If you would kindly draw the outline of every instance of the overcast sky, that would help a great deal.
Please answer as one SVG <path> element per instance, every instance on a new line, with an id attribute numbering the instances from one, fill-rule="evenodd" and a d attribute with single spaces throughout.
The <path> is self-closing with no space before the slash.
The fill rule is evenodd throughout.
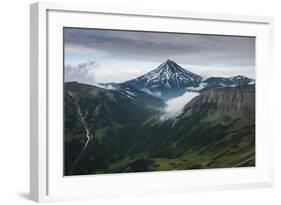
<path id="1" fill-rule="evenodd" d="M 139 76 L 156 68 L 163 62 L 170 58 L 184 68 L 205 78 L 213 76 L 217 76 L 228 77 L 238 75 L 243 75 L 251 78 L 255 78 L 255 38 L 251 37 L 220 36 L 210 35 L 179 34 L 169 33 L 119 31 L 105 30 L 64 28 L 64 35 L 65 59 L 65 81 L 75 81 L 93 84 L 104 82 L 122 82 Z"/>

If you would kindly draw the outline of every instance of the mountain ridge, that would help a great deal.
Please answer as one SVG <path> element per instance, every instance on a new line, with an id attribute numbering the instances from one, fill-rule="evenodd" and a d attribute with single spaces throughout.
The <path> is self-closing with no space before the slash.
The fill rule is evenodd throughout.
<path id="1" fill-rule="evenodd" d="M 165 63 L 160 64 L 157 68 L 145 74 L 133 79 L 126 81 L 120 84 L 125 84 L 133 86 L 148 93 L 157 95 L 166 100 L 175 97 L 179 96 L 183 94 L 187 91 L 199 91 L 205 87 L 216 86 L 234 87 L 256 82 L 252 79 L 248 78 L 244 76 L 239 75 L 231 77 L 210 77 L 204 80 L 201 76 L 191 72 L 183 68 L 173 61 L 169 59 L 164 62 Z"/>
<path id="2" fill-rule="evenodd" d="M 249 85 L 234 87 L 212 87 L 202 90 L 199 95 L 186 104 L 181 115 L 175 118 L 162 121 L 159 117 L 161 112 L 150 111 L 143 103 L 135 104 L 130 98 L 118 91 L 107 90 L 93 86 L 81 85 L 77 83 L 67 83 L 65 95 L 65 156 L 65 169 L 66 175 L 131 172 L 144 171 L 153 171 L 209 168 L 244 166 L 253 166 L 255 162 L 255 134 L 255 85 Z M 83 124 L 84 118 L 91 139 L 87 140 Z M 74 95 L 67 92 L 70 87 Z M 97 108 L 100 115 L 96 115 Z M 76 95 L 78 99 L 72 97 Z"/>
<path id="3" fill-rule="evenodd" d="M 91 85 L 75 82 L 64 82 L 64 133 L 65 175 L 73 175 L 117 173 L 145 171 L 161 171 L 244 166 L 255 166 L 255 80 L 239 75 L 227 78 L 219 77 L 212 77 L 205 79 L 198 75 L 184 69 L 171 60 L 167 60 L 155 69 L 135 79 L 121 83 L 106 83 L 97 85 Z M 197 96 L 186 102 L 181 113 L 171 118 L 161 118 L 165 113 L 165 106 L 169 105 L 166 100 L 180 95 L 188 91 L 197 92 Z M 154 85 L 151 90 L 145 90 Z M 161 92 L 160 97 L 157 92 Z"/>

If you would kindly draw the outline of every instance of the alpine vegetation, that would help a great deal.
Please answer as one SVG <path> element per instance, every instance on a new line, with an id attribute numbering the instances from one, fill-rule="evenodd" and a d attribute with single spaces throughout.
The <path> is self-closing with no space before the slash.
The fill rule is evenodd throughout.
<path id="1" fill-rule="evenodd" d="M 249 166 L 255 165 L 255 87 L 254 80 L 243 76 L 236 76 L 228 78 L 212 77 L 204 80 L 201 76 L 186 70 L 171 60 L 167 60 L 157 68 L 137 78 L 120 83 L 103 83 L 96 85 L 90 85 L 77 82 L 67 82 L 63 85 L 65 90 L 64 103 L 65 143 L 65 175 L 73 175 L 130 172 L 192 169 Z"/>
<path id="2" fill-rule="evenodd" d="M 63 128 L 64 140 L 64 176 L 140 172 L 225 168 L 252 167 L 256 165 L 255 140 L 255 38 L 243 36 L 231 36 L 160 32 L 113 30 L 82 28 L 72 28 L 64 27 L 63 31 L 64 51 L 64 71 Z"/>

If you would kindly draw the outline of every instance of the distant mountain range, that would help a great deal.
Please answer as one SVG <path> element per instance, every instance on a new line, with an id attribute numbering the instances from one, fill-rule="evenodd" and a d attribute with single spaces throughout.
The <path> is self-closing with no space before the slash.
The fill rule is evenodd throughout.
<path id="1" fill-rule="evenodd" d="M 219 77 L 211 77 L 207 79 L 202 82 L 204 87 L 214 86 L 218 86 L 218 85 L 226 87 L 234 87 L 244 85 L 253 84 L 256 82 L 252 79 L 248 78 L 244 76 L 239 75 L 237 76 L 227 78 Z"/>
<path id="2" fill-rule="evenodd" d="M 102 174 L 147 171 L 162 171 L 212 168 L 255 166 L 255 80 L 242 76 L 237 76 L 229 78 L 213 77 L 204 80 L 199 76 L 184 69 L 171 60 L 168 60 L 157 68 L 146 74 L 135 79 L 121 83 L 108 83 L 97 86 L 84 84 L 76 82 L 65 82 L 64 88 L 64 174 L 69 175 Z M 165 115 L 166 100 L 176 97 L 187 91 L 199 93 L 191 101 L 186 102 L 182 112 L 171 118 L 164 119 L 160 116 Z"/>
<path id="3" fill-rule="evenodd" d="M 227 78 L 219 77 L 211 77 L 204 80 L 201 76 L 191 72 L 183 68 L 173 61 L 169 59 L 157 67 L 157 68 L 141 76 L 134 79 L 119 84 L 113 83 L 101 84 L 104 85 L 110 85 L 114 87 L 118 87 L 118 85 L 122 84 L 123 86 L 128 85 L 132 86 L 140 90 L 147 92 L 156 96 L 160 97 L 165 100 L 173 98 L 183 94 L 188 90 L 191 91 L 198 91 L 206 87 L 215 86 L 233 87 L 255 83 L 255 80 L 240 75 L 232 77 Z"/>

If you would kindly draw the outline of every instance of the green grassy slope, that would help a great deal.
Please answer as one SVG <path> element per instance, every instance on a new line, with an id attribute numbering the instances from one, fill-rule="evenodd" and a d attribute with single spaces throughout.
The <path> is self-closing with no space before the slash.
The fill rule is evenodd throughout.
<path id="1" fill-rule="evenodd" d="M 75 83 L 68 83 L 65 88 L 65 175 L 108 173 L 116 173 L 146 171 L 160 171 L 194 169 L 251 166 L 255 166 L 255 85 L 232 88 L 219 87 L 203 90 L 200 95 L 195 98 L 185 106 L 183 113 L 175 119 L 162 120 L 161 108 L 165 105 L 156 98 L 148 96 L 141 92 L 135 96 L 129 96 L 119 91 L 106 90 L 92 86 Z M 86 141 L 85 131 L 78 115 L 77 106 L 79 106 L 90 131 L 92 138 L 80 157 L 81 151 Z M 144 100 L 140 101 L 141 95 L 145 95 Z M 74 163 L 79 158 L 78 162 Z"/>

